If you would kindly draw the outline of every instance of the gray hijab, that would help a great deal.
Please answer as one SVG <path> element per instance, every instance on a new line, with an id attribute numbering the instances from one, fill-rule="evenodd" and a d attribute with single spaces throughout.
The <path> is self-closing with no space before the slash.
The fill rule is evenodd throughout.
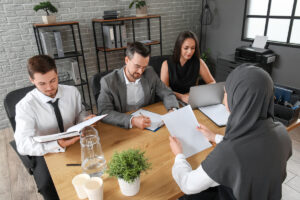
<path id="1" fill-rule="evenodd" d="M 282 124 L 274 122 L 274 107 L 273 82 L 270 76 L 263 69 L 253 66 L 241 65 L 231 72 L 226 81 L 225 88 L 227 94 L 228 106 L 231 112 L 227 124 L 224 138 L 208 156 L 202 163 L 203 170 L 215 181 L 221 185 L 231 188 L 236 199 L 243 200 L 253 199 L 257 200 L 276 199 L 281 199 L 281 185 L 286 176 L 286 167 L 287 161 L 292 153 L 290 139 L 285 128 Z"/>

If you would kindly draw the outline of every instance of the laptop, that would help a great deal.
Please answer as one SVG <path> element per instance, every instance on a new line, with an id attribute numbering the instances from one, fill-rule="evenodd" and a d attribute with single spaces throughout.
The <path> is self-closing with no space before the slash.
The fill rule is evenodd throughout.
<path id="1" fill-rule="evenodd" d="M 224 87 L 225 83 L 223 82 L 218 82 L 220 83 L 195 86 L 190 88 L 189 98 L 189 102 L 188 103 L 193 109 L 197 108 L 205 115 L 209 118 L 218 126 L 225 126 L 227 123 L 229 115 L 230 114 L 222 103 L 224 95 Z M 183 102 L 179 102 L 179 103 L 184 106 L 188 104 Z"/>
<path id="2" fill-rule="evenodd" d="M 208 106 L 210 105 L 221 104 L 223 100 L 224 94 L 224 88 L 225 82 L 218 82 L 220 83 L 202 85 L 196 86 L 190 88 L 189 99 L 188 104 L 191 105 L 192 109 L 194 109 L 200 107 Z"/>

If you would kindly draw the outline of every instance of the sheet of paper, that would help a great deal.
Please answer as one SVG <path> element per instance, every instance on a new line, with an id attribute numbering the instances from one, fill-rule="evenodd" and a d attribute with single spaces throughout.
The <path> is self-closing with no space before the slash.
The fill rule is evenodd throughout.
<path id="1" fill-rule="evenodd" d="M 90 119 L 82 122 L 69 128 L 67 131 L 68 132 L 78 131 L 78 132 L 82 129 L 87 126 L 89 126 L 100 120 L 106 116 L 108 114 L 104 114 L 106 115 L 97 116 Z"/>
<path id="2" fill-rule="evenodd" d="M 226 125 L 230 114 L 226 109 L 226 107 L 222 104 L 215 104 L 217 105 L 213 105 L 204 107 L 199 107 L 199 110 L 209 118 L 217 125 L 220 126 L 224 126 Z"/>
<path id="3" fill-rule="evenodd" d="M 199 125 L 190 105 L 189 105 L 177 110 L 169 113 L 162 116 L 162 118 L 171 135 L 174 136 L 179 139 L 182 145 L 183 150 L 183 154 L 187 157 L 189 157 L 212 146 L 202 133 L 195 128 Z"/>
<path id="4" fill-rule="evenodd" d="M 152 130 L 150 131 L 155 131 L 164 124 L 160 114 L 155 113 L 142 109 L 140 109 L 135 112 L 131 114 L 134 116 L 141 116 L 141 115 L 149 117 L 151 121 L 151 126 L 146 128 L 147 129 Z"/>
<path id="5" fill-rule="evenodd" d="M 264 49 L 267 41 L 268 39 L 268 37 L 266 36 L 259 36 L 257 35 L 254 40 L 253 45 L 252 43 L 252 47 L 256 48 L 260 48 Z"/>

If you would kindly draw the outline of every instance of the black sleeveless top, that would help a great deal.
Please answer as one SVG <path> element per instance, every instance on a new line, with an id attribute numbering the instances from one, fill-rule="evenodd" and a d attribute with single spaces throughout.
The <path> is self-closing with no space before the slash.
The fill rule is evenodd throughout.
<path id="1" fill-rule="evenodd" d="M 182 67 L 180 63 L 174 63 L 173 59 L 171 56 L 167 61 L 168 65 L 169 77 L 169 84 L 172 90 L 176 92 L 184 94 L 189 92 L 190 87 L 195 86 L 196 84 L 197 79 L 199 75 L 200 66 L 200 62 L 198 58 L 194 56 L 191 59 L 186 62 Z"/>

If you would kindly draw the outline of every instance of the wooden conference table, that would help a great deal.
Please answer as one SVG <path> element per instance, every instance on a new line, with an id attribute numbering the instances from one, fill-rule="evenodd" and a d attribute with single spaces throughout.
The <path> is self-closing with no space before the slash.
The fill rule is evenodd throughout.
<path id="1" fill-rule="evenodd" d="M 147 130 L 133 129 L 125 129 L 110 125 L 98 122 L 96 127 L 99 132 L 100 140 L 106 161 L 109 161 L 115 151 L 120 151 L 132 148 L 139 148 L 144 151 L 146 151 L 145 155 L 152 164 L 152 168 L 146 173 L 142 173 L 140 191 L 136 196 L 130 197 L 123 196 L 120 191 L 117 179 L 112 177 L 108 177 L 106 174 L 102 176 L 104 183 L 104 200 L 111 200 L 127 199 L 136 200 L 162 200 L 175 199 L 183 195 L 179 188 L 173 179 L 171 171 L 174 160 L 174 156 L 169 147 L 169 133 L 165 125 L 157 131 L 153 132 Z M 80 143 L 78 142 L 68 148 L 65 153 L 47 154 L 45 159 L 56 189 L 61 200 L 74 200 L 78 198 L 72 184 L 72 178 L 76 175 L 83 172 L 80 166 L 66 166 L 67 163 L 81 163 Z M 219 133 L 224 134 L 226 127 L 219 128 L 198 110 L 195 110 L 194 112 L 198 120 L 212 130 Z M 188 160 L 193 168 L 197 167 L 215 147 L 211 147 L 189 158 Z M 161 102 L 145 107 L 145 109 L 156 113 L 163 114 L 167 112 L 163 104 Z"/>

